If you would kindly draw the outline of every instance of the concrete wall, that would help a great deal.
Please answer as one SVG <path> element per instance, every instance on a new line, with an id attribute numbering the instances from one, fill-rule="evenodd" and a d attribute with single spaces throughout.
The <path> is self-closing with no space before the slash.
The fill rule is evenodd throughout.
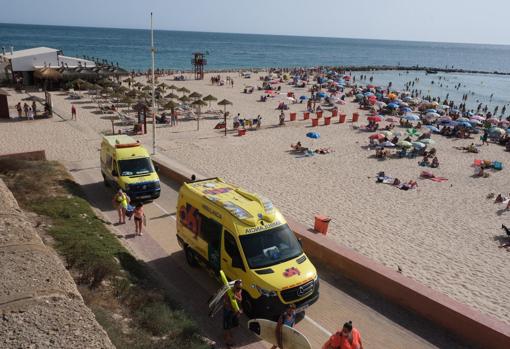
<path id="1" fill-rule="evenodd" d="M 466 341 L 482 348 L 510 348 L 510 326 L 500 321 L 480 313 L 471 308 L 375 262 L 356 252 L 338 244 L 327 238 L 309 231 L 306 227 L 286 216 L 289 225 L 302 240 L 304 249 L 308 256 L 313 260 L 382 295 L 394 303 L 406 308 L 446 329 L 456 336 Z M 189 179 L 192 171 L 172 160 L 159 157 L 155 157 L 153 162 L 159 166 L 161 175 L 179 183 Z M 206 177 L 195 172 L 197 179 Z"/>
<path id="2" fill-rule="evenodd" d="M 43 150 L 40 150 L 36 151 L 19 153 L 5 154 L 0 154 L 0 159 L 5 159 L 28 160 L 32 160 L 30 161 L 39 160 L 46 160 L 45 151 Z"/>
<path id="3" fill-rule="evenodd" d="M 92 312 L 85 304 L 71 276 L 55 253 L 43 243 L 30 221 L 19 207 L 14 197 L 1 179 L 0 182 L 0 206 L 3 210 L 0 219 L 0 348 L 114 348 L 107 334 L 97 322 Z"/>

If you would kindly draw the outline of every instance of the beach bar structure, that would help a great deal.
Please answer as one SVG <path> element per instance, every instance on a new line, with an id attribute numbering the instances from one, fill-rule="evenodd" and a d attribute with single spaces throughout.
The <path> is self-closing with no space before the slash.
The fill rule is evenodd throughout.
<path id="1" fill-rule="evenodd" d="M 11 50 L 7 53 L 3 47 L 0 57 L 0 64 L 7 79 L 15 81 L 22 81 L 24 85 L 31 85 L 34 81 L 34 72 L 47 68 L 54 68 L 52 69 L 64 68 L 69 69 L 82 67 L 87 68 L 93 68 L 97 65 L 93 61 L 75 57 L 65 56 L 61 50 L 45 47 L 39 47 L 15 51 L 11 46 Z"/>
<path id="2" fill-rule="evenodd" d="M 0 89 L 0 119 L 3 118 L 8 119 L 10 118 L 7 97 L 9 94 L 4 90 Z"/>

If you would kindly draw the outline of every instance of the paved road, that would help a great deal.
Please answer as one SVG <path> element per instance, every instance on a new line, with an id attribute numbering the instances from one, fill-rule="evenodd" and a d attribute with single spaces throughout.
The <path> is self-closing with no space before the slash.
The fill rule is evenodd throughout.
<path id="1" fill-rule="evenodd" d="M 336 331 L 346 320 L 351 320 L 362 332 L 365 348 L 461 348 L 465 347 L 452 340 L 444 331 L 401 309 L 386 302 L 378 296 L 360 288 L 338 275 L 331 275 L 319 266 L 319 274 L 321 278 L 321 293 L 320 300 L 306 311 L 306 317 L 295 326 L 308 337 L 314 348 L 320 348 L 331 332 Z M 132 253 L 145 262 L 152 268 L 168 290 L 179 303 L 194 316 L 207 336 L 221 344 L 221 313 L 212 320 L 207 317 L 206 301 L 219 285 L 205 270 L 188 267 L 176 239 L 175 214 L 178 186 L 174 183 L 164 180 L 162 184 L 162 197 L 155 202 L 145 207 L 148 222 L 146 231 L 143 237 L 134 237 L 134 223 L 114 227 L 114 231 Z M 111 206 L 112 190 L 103 186 L 98 162 L 66 163 L 77 182 L 82 186 L 91 205 L 101 212 L 111 222 L 117 222 L 116 214 Z M 252 336 L 246 329 L 238 329 L 236 340 L 240 348 L 266 348 L 271 347 Z"/>

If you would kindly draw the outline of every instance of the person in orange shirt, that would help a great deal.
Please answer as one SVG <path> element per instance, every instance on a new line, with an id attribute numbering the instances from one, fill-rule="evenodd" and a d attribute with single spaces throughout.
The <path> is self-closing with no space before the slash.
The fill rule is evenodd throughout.
<path id="1" fill-rule="evenodd" d="M 360 332 L 352 326 L 352 321 L 344 323 L 342 330 L 337 332 L 331 336 L 328 340 L 322 347 L 322 349 L 363 349 Z"/>

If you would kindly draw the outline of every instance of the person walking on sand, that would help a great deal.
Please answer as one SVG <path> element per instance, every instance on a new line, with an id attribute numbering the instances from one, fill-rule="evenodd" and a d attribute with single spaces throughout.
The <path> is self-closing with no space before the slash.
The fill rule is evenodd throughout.
<path id="1" fill-rule="evenodd" d="M 23 108 L 25 118 L 26 117 L 28 117 L 28 111 L 29 107 L 27 103 L 24 103 Z"/>
<path id="2" fill-rule="evenodd" d="M 135 207 L 133 211 L 134 222 L 135 224 L 135 235 L 139 236 L 143 236 L 142 229 L 146 218 L 144 212 L 143 203 L 138 203 Z"/>
<path id="3" fill-rule="evenodd" d="M 226 293 L 223 299 L 223 318 L 224 340 L 227 347 L 230 348 L 234 346 L 233 338 L 232 329 L 239 326 L 239 317 L 242 312 L 241 308 L 238 313 L 233 309 L 229 295 Z M 242 280 L 236 280 L 232 289 L 236 303 L 240 306 L 242 301 Z"/>
<path id="4" fill-rule="evenodd" d="M 125 224 L 126 215 L 126 211 L 130 200 L 129 196 L 122 191 L 123 190 L 119 188 L 117 192 L 113 198 L 112 202 L 118 213 L 119 220 L 118 224 Z"/>
<path id="5" fill-rule="evenodd" d="M 290 304 L 284 312 L 280 316 L 277 323 L 276 330 L 276 335 L 278 346 L 273 345 L 271 349 L 283 348 L 282 328 L 283 324 L 289 327 L 294 327 L 296 320 L 296 308 L 295 304 Z"/>
<path id="6" fill-rule="evenodd" d="M 18 102 L 17 106 L 16 104 L 16 109 L 18 114 L 18 118 L 21 118 L 22 116 L 22 107 L 20 102 Z"/>
<path id="7" fill-rule="evenodd" d="M 337 332 L 331 336 L 328 340 L 322 347 L 322 349 L 363 349 L 360 332 L 352 326 L 352 321 L 347 321 L 343 326 L 342 330 Z"/>
<path id="8" fill-rule="evenodd" d="M 71 110 L 71 120 L 77 120 L 76 115 L 77 117 L 77 113 L 76 110 L 75 105 L 72 105 Z"/>

